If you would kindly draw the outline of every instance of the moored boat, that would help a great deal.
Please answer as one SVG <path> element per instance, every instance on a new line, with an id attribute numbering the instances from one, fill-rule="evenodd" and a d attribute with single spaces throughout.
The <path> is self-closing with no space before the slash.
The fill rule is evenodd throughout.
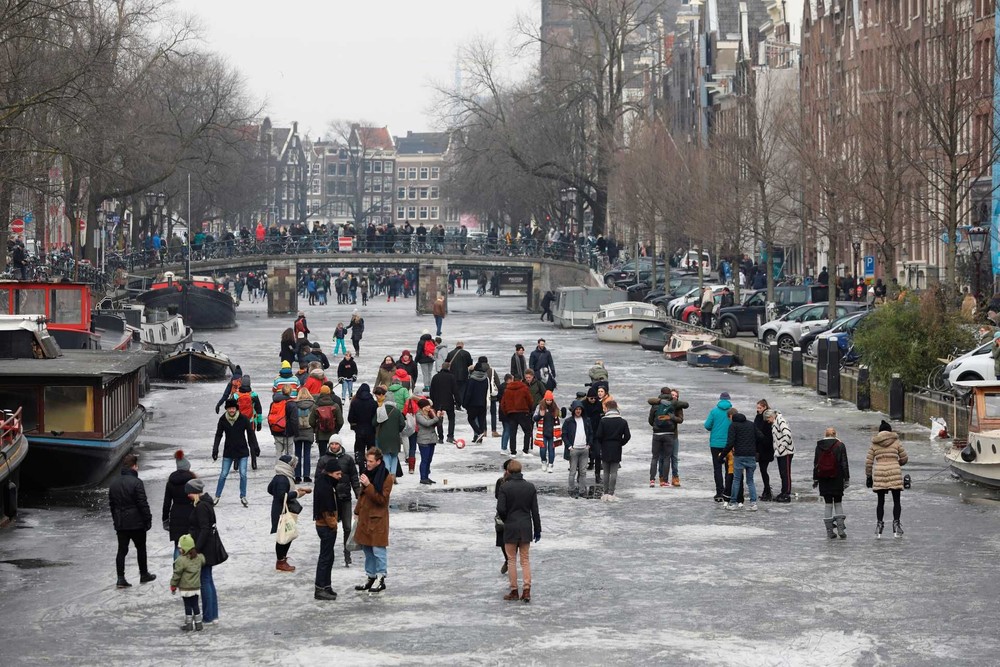
<path id="1" fill-rule="evenodd" d="M 710 344 L 701 344 L 693 347 L 686 352 L 686 361 L 689 366 L 702 367 L 729 368 L 735 364 L 735 357 L 732 352 L 724 348 Z"/>
<path id="2" fill-rule="evenodd" d="M 10 315 L 44 315 L 48 332 L 58 343 L 63 350 L 86 349 L 101 349 L 101 335 L 92 326 L 92 303 L 89 285 L 82 283 L 61 282 L 57 283 L 25 281 L 5 281 L 0 284 L 0 313 Z"/>
<path id="3" fill-rule="evenodd" d="M 140 295 L 136 298 L 148 308 L 163 309 L 171 309 L 181 315 L 187 325 L 196 330 L 203 329 L 228 329 L 236 326 L 236 302 L 230 294 L 222 290 L 222 285 L 210 276 L 193 276 L 191 280 L 177 279 L 173 273 L 167 271 L 160 280 L 154 283 L 149 290 Z"/>
<path id="4" fill-rule="evenodd" d="M 22 408 L 12 411 L 6 410 L 0 413 L 0 528 L 10 524 L 16 518 L 18 497 L 20 486 L 20 469 L 27 455 L 29 445 L 23 431 Z"/>
<path id="5" fill-rule="evenodd" d="M 1000 381 L 992 380 L 954 382 L 954 385 L 969 391 L 969 432 L 967 440 L 955 440 L 952 448 L 945 455 L 952 471 L 960 478 L 994 488 L 1000 488 L 1000 424 Z"/>
<path id="6" fill-rule="evenodd" d="M 666 326 L 651 326 L 642 328 L 639 332 L 638 343 L 643 349 L 661 352 L 672 334 L 672 329 Z"/>
<path id="7" fill-rule="evenodd" d="M 48 331 L 43 316 L 0 317 L 0 356 L 6 357 L 0 365 L 0 409 L 12 411 L 21 409 L 23 429 L 29 443 L 29 452 L 20 472 L 25 489 L 64 488 L 82 488 L 96 485 L 115 469 L 134 443 L 142 427 L 145 410 L 138 402 L 145 382 L 145 368 L 152 356 L 149 352 L 130 351 L 62 350 Z"/>
<path id="8" fill-rule="evenodd" d="M 164 357 L 160 362 L 159 369 L 160 377 L 166 379 L 195 381 L 221 378 L 232 369 L 232 364 L 228 356 L 214 350 L 210 343 L 203 341 L 194 341 L 189 344 Z"/>
<path id="9" fill-rule="evenodd" d="M 643 302 L 625 301 L 601 306 L 593 320 L 598 339 L 605 342 L 615 342 L 634 343 L 638 342 L 639 333 L 642 328 L 652 325 L 661 325 L 663 321 L 656 307 Z"/>
<path id="10" fill-rule="evenodd" d="M 688 351 L 692 348 L 701 345 L 710 344 L 716 340 L 715 336 L 705 333 L 674 332 L 663 349 L 664 355 L 668 358 L 675 361 L 686 360 Z"/>
<path id="11" fill-rule="evenodd" d="M 602 287 L 575 286 L 560 288 L 557 292 L 557 298 L 553 312 L 554 322 L 562 328 L 594 328 L 594 317 L 599 311 L 602 305 L 625 301 L 627 297 L 626 291 Z"/>

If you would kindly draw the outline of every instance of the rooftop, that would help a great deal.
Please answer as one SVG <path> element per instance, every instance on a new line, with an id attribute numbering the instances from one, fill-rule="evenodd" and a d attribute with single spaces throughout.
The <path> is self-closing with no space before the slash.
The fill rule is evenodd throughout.
<path id="1" fill-rule="evenodd" d="M 22 378 L 40 379 L 49 377 L 72 378 L 92 378 L 101 377 L 105 380 L 132 373 L 145 365 L 156 356 L 155 352 L 137 351 L 133 352 L 90 350 L 63 350 L 62 356 L 54 359 L 4 359 L 0 367 L 0 383 L 9 379 Z"/>
<path id="2" fill-rule="evenodd" d="M 416 133 L 408 130 L 406 137 L 395 137 L 398 155 L 429 154 L 443 154 L 447 151 L 450 144 L 450 133 L 444 132 L 432 132 Z"/>

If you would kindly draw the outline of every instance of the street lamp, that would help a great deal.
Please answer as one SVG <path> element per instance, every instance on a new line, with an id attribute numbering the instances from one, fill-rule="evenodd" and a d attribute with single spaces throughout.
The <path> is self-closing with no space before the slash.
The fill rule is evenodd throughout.
<path id="1" fill-rule="evenodd" d="M 900 250 L 900 257 L 901 261 L 904 271 L 904 282 L 907 288 L 909 287 L 909 266 L 908 261 L 909 257 L 907 249 L 905 245 L 903 245 Z"/>
<path id="2" fill-rule="evenodd" d="M 973 259 L 975 272 L 973 288 L 974 290 L 974 295 L 978 300 L 980 289 L 980 263 L 985 250 L 986 241 L 989 234 L 989 230 L 981 226 L 968 228 L 967 237 L 971 254 Z"/>
<path id="3" fill-rule="evenodd" d="M 852 240 L 854 274 L 855 278 L 860 278 L 859 263 L 859 258 L 862 244 L 860 240 Z"/>

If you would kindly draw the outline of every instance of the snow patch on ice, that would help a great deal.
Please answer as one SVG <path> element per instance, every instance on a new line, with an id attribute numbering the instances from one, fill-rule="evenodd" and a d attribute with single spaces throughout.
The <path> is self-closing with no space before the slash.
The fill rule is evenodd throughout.
<path id="1" fill-rule="evenodd" d="M 738 526 L 698 524 L 690 525 L 669 526 L 668 531 L 671 537 L 689 540 L 713 540 L 748 539 L 769 536 L 777 533 L 767 529 L 749 526 Z"/>
<path id="2" fill-rule="evenodd" d="M 750 638 L 735 636 L 723 637 L 715 636 L 708 642 L 704 634 L 672 630 L 660 633 L 659 641 L 663 647 L 662 656 L 683 662 L 693 662 L 716 665 L 723 664 L 739 664 L 744 667 L 783 665 L 795 665 L 799 667 L 827 667 L 835 665 L 881 665 L 886 663 L 876 652 L 879 643 L 874 636 L 863 633 L 846 633 L 842 631 L 830 631 L 817 628 L 806 631 L 800 635 L 778 639 Z"/>

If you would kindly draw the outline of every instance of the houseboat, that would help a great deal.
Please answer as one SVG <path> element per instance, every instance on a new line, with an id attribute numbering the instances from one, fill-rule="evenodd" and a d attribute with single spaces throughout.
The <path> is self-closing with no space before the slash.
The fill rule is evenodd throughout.
<path id="1" fill-rule="evenodd" d="M 227 329 L 236 327 L 236 302 L 232 295 L 224 291 L 222 284 L 212 277 L 206 276 L 194 276 L 189 280 L 179 279 L 171 272 L 165 272 L 161 278 L 152 284 L 151 288 L 136 298 L 149 309 L 171 310 L 180 314 L 188 326 L 195 330 L 210 329 Z"/>
<path id="2" fill-rule="evenodd" d="M 1000 381 L 992 380 L 979 380 L 977 381 L 958 381 L 953 384 L 969 392 L 969 433 L 967 439 L 960 440 L 956 439 L 951 450 L 945 454 L 951 469 L 958 477 L 994 488 L 1000 488 L 1000 413 Z"/>
<path id="3" fill-rule="evenodd" d="M 553 312 L 554 322 L 563 329 L 580 328 L 592 328 L 594 324 L 594 317 L 603 305 L 625 301 L 627 297 L 626 291 L 600 287 L 562 287 L 557 292 L 557 299 Z"/>
<path id="4" fill-rule="evenodd" d="M 655 305 L 642 302 L 630 301 L 602 305 L 593 320 L 598 339 L 605 342 L 615 342 L 634 343 L 638 342 L 640 332 L 643 328 L 653 325 L 660 325 L 664 323 Z"/>
<path id="5" fill-rule="evenodd" d="M 7 316 L 0 318 L 0 410 L 21 411 L 21 426 L 29 444 L 29 453 L 20 471 L 24 489 L 83 488 L 97 485 L 114 470 L 132 446 L 141 430 L 145 411 L 138 401 L 145 382 L 145 369 L 153 353 L 137 351 L 62 350 L 48 330 L 43 316 Z"/>
<path id="6" fill-rule="evenodd" d="M 12 524 L 17 514 L 18 494 L 20 486 L 20 469 L 27 455 L 28 449 L 28 442 L 23 432 L 22 423 L 22 409 L 0 412 L 0 528 Z"/>
<path id="7" fill-rule="evenodd" d="M 210 343 L 203 341 L 193 341 L 169 354 L 165 355 L 159 363 L 159 374 L 161 378 L 171 380 L 201 381 L 222 378 L 228 372 L 232 370 L 233 366 L 228 356 L 215 350 Z"/>

